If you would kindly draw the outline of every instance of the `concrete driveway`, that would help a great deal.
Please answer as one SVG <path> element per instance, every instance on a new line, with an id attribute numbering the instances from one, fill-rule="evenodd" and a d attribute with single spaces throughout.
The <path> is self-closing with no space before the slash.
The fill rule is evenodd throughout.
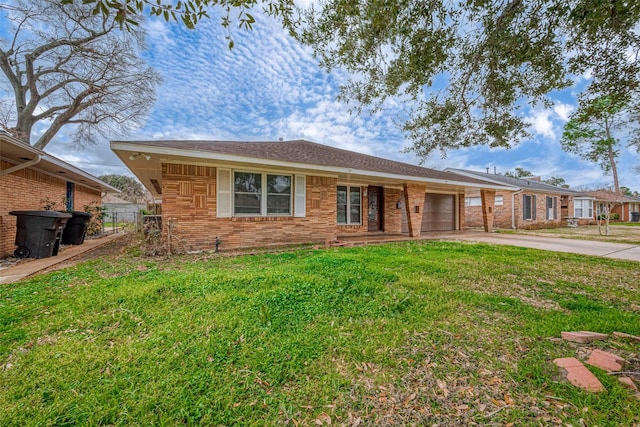
<path id="1" fill-rule="evenodd" d="M 631 244 L 627 244 L 582 240 L 512 234 L 485 233 L 483 232 L 465 232 L 455 235 L 448 236 L 452 240 L 458 240 L 517 246 L 552 251 L 605 257 L 610 258 L 636 261 L 640 262 L 640 246 Z"/>

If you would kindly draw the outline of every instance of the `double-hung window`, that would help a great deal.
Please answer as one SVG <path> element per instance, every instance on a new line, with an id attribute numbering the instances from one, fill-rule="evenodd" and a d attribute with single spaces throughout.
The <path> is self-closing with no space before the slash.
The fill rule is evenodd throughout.
<path id="1" fill-rule="evenodd" d="M 276 215 L 291 215 L 291 203 L 292 175 L 285 175 L 234 171 L 233 195 L 234 207 L 233 211 L 235 215 L 259 216 Z"/>
<path id="2" fill-rule="evenodd" d="M 557 219 L 557 198 L 555 197 L 546 197 L 546 219 L 548 220 L 552 220 Z"/>
<path id="3" fill-rule="evenodd" d="M 593 205 L 592 200 L 588 199 L 574 199 L 574 216 L 578 218 L 593 218 Z"/>
<path id="4" fill-rule="evenodd" d="M 523 197 L 523 220 L 536 220 L 536 195 L 528 195 L 524 194 Z"/>
<path id="5" fill-rule="evenodd" d="M 337 224 L 361 224 L 361 191 L 360 187 L 338 186 L 337 189 Z"/>

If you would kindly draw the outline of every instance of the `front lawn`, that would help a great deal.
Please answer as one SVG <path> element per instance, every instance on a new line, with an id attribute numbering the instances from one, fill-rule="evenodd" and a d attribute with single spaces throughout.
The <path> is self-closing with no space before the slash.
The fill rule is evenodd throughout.
<path id="1" fill-rule="evenodd" d="M 600 395 L 580 391 L 561 379 L 551 360 L 560 357 L 585 358 L 591 348 L 607 349 L 635 362 L 627 369 L 639 371 L 640 345 L 614 338 L 594 344 L 578 345 L 558 339 L 562 330 L 620 331 L 640 336 L 640 263 L 491 245 L 449 242 L 407 242 L 366 247 L 312 250 L 232 257 L 209 255 L 150 259 L 139 257 L 136 249 L 0 288 L 0 418 L 2 425 L 329 425 L 508 425 L 632 425 L 640 423 L 640 402 L 612 376 L 591 368 L 608 390 Z"/>
<path id="2" fill-rule="evenodd" d="M 510 230 L 501 229 L 497 231 L 501 233 L 535 235 L 576 239 L 600 241 L 640 245 L 640 223 L 619 223 L 611 223 L 609 235 L 605 235 L 605 230 L 603 225 L 600 231 L 596 225 L 580 226 L 575 228 L 563 227 L 540 229 L 524 230 L 526 229 Z"/>

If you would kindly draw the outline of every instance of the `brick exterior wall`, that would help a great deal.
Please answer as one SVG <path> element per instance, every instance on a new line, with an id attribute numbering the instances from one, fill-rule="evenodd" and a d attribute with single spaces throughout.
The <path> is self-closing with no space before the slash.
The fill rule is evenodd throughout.
<path id="1" fill-rule="evenodd" d="M 496 190 L 481 190 L 480 193 L 481 201 L 482 221 L 485 232 L 492 232 L 494 225 L 494 218 L 495 200 Z"/>
<path id="2" fill-rule="evenodd" d="M 383 188 L 383 220 L 382 231 L 387 234 L 401 234 L 402 211 L 398 208 L 397 203 L 403 199 L 402 189 L 387 188 Z M 366 196 L 363 191 L 362 202 L 362 223 L 357 225 L 337 225 L 337 229 L 338 237 L 343 236 L 355 236 L 369 233 L 367 219 L 368 191 Z M 363 190 L 367 189 L 367 186 L 362 186 Z"/>
<path id="3" fill-rule="evenodd" d="M 640 202 L 636 203 L 637 202 L 626 202 L 621 204 L 617 204 L 613 209 L 612 207 L 612 213 L 616 213 L 620 215 L 619 221 L 627 222 L 631 221 L 631 212 L 640 212 Z"/>
<path id="4" fill-rule="evenodd" d="M 12 210 L 42 210 L 43 200 L 48 199 L 56 203 L 62 210 L 66 207 L 62 204 L 66 196 L 66 181 L 26 168 L 7 175 L 0 176 L 0 257 L 12 256 L 15 247 L 16 217 L 8 214 Z M 101 201 L 101 192 L 76 184 L 75 189 L 73 210 L 83 211 L 85 205 L 89 205 L 93 203 L 100 205 Z M 6 169 L 15 165 L 2 161 L 0 169 Z"/>
<path id="5" fill-rule="evenodd" d="M 512 193 L 508 192 L 497 191 L 494 196 L 502 196 L 503 200 L 503 205 L 497 205 L 493 204 L 493 228 L 512 228 L 511 215 Z M 466 227 L 484 227 L 483 222 L 483 217 L 482 206 L 465 206 L 464 200 L 464 196 L 461 196 L 462 201 L 461 205 L 465 213 L 465 223 Z M 481 197 L 480 192 L 471 192 L 466 194 L 466 197 Z"/>
<path id="6" fill-rule="evenodd" d="M 291 216 L 217 218 L 216 201 L 216 167 L 170 164 L 162 164 L 163 232 L 165 240 L 170 243 L 172 251 L 210 250 L 214 248 L 216 236 L 220 239 L 220 249 L 227 249 L 316 242 L 325 243 L 337 240 L 336 218 L 337 214 L 337 179 L 328 177 L 306 176 L 306 217 L 298 218 Z"/>
<path id="7" fill-rule="evenodd" d="M 342 236 L 355 236 L 369 233 L 367 220 L 368 186 L 362 186 L 362 220 L 360 224 L 337 225 L 337 186 L 342 184 L 335 178 L 306 175 L 306 216 L 302 218 L 291 216 L 219 217 L 217 213 L 217 172 L 216 167 L 166 163 L 162 165 L 162 196 L 163 236 L 171 251 L 176 252 L 214 249 L 216 237 L 220 239 L 220 250 L 290 244 L 313 243 L 323 244 L 337 240 Z M 383 211 L 382 234 L 401 234 L 403 225 L 403 216 L 408 214 L 412 225 L 417 232 L 414 236 L 419 236 L 426 188 L 425 184 L 407 184 L 404 189 L 383 187 Z M 460 194 L 460 216 L 464 220 L 464 196 Z M 419 210 L 417 214 L 414 209 L 416 200 Z M 404 209 L 403 206 L 411 206 L 411 211 Z"/>
<path id="8" fill-rule="evenodd" d="M 526 229 L 533 228 L 560 227 L 566 225 L 565 217 L 572 217 L 574 212 L 574 202 L 572 196 L 563 196 L 556 194 L 537 193 L 527 192 L 517 193 L 513 198 L 513 193 L 507 192 L 497 191 L 495 196 L 502 196 L 503 200 L 503 205 L 493 205 L 493 224 L 494 228 L 512 229 L 512 201 L 514 202 L 515 224 L 516 228 Z M 465 223 L 467 227 L 483 227 L 483 217 L 482 206 L 465 206 Z M 523 195 L 536 195 L 536 207 L 535 205 L 536 216 L 535 220 L 523 218 Z M 550 220 L 546 220 L 546 197 L 556 197 L 557 210 L 556 208 L 557 218 Z M 471 192 L 466 194 L 466 197 L 481 197 L 480 192 Z M 590 222 L 588 220 L 580 220 L 581 224 Z"/>
<path id="9" fill-rule="evenodd" d="M 422 184 L 405 184 L 404 187 L 405 204 L 409 235 L 412 237 L 418 237 L 421 235 L 422 219 L 424 208 L 424 202 L 426 190 L 426 186 Z"/>
<path id="10" fill-rule="evenodd" d="M 459 230 L 463 230 L 467 227 L 466 222 L 466 215 L 467 215 L 465 207 L 465 194 L 463 193 L 459 193 L 458 196 L 458 211 L 459 219 L 458 228 Z"/>

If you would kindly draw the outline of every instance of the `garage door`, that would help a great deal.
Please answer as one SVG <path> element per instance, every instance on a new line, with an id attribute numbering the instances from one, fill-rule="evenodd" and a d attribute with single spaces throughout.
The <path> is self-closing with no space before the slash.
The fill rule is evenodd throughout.
<path id="1" fill-rule="evenodd" d="M 434 231 L 448 231 L 456 229 L 455 212 L 455 195 L 445 194 L 440 194 L 426 193 L 425 198 L 421 232 Z"/>

